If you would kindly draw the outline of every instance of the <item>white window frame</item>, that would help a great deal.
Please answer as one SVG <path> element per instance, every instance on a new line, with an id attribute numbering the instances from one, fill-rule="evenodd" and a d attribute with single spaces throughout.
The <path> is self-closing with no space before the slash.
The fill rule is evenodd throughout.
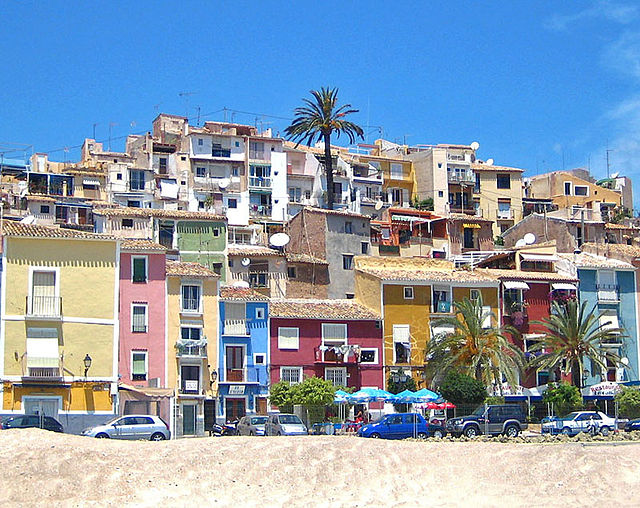
<path id="1" fill-rule="evenodd" d="M 377 348 L 361 348 L 361 356 L 362 358 L 362 353 L 366 351 L 372 351 L 375 353 L 374 360 L 373 362 L 360 361 L 360 364 L 367 365 L 378 365 L 379 349 Z"/>
<path id="2" fill-rule="evenodd" d="M 472 301 L 478 301 L 481 295 L 481 291 L 478 289 L 470 289 L 470 298 L 468 298 Z M 474 298 L 474 294 L 478 295 Z"/>
<path id="3" fill-rule="evenodd" d="M 410 324 L 392 324 L 392 332 L 393 354 L 393 363 L 395 364 L 397 363 L 396 358 L 396 350 L 395 346 L 396 342 L 404 342 L 402 341 L 396 341 L 395 336 L 395 332 L 396 328 L 399 329 L 407 329 L 409 333 L 408 332 L 409 342 L 409 364 L 411 360 L 411 328 Z"/>
<path id="4" fill-rule="evenodd" d="M 134 372 L 133 371 L 134 354 L 144 354 L 145 360 L 145 379 L 140 381 L 149 381 L 149 367 L 148 369 L 149 357 L 148 350 L 130 350 L 130 366 L 131 380 L 133 381 Z"/>
<path id="5" fill-rule="evenodd" d="M 56 298 L 60 296 L 60 267 L 35 266 L 29 266 L 29 281 L 28 296 L 31 298 L 33 295 L 33 276 L 34 272 L 54 272 L 55 280 L 55 284 L 54 289 Z"/>
<path id="6" fill-rule="evenodd" d="M 191 324 L 181 323 L 179 329 L 179 337 L 181 341 L 182 339 L 182 330 L 186 328 L 191 329 L 199 329 L 200 331 L 200 339 L 201 341 L 204 337 L 204 328 L 202 324 Z"/>
<path id="7" fill-rule="evenodd" d="M 262 307 L 259 307 L 255 308 L 255 319 L 257 320 L 261 320 L 265 319 L 265 309 Z"/>
<path id="8" fill-rule="evenodd" d="M 180 309 L 182 314 L 194 314 L 201 315 L 203 312 L 203 286 L 201 282 L 197 281 L 182 281 L 180 287 Z M 184 298 L 183 287 L 186 286 L 199 286 L 199 295 L 198 308 L 197 310 L 185 309 L 184 304 Z"/>
<path id="9" fill-rule="evenodd" d="M 332 382 L 334 386 L 347 386 L 348 380 L 347 367 L 325 367 L 324 379 Z M 344 384 L 336 384 L 335 379 L 329 379 L 329 372 L 335 373 L 340 372 L 341 377 L 344 379 Z"/>
<path id="10" fill-rule="evenodd" d="M 325 336 L 325 328 L 327 325 L 330 326 L 342 326 L 344 329 L 344 341 L 343 345 L 347 345 L 348 343 L 348 328 L 347 324 L 343 323 L 322 323 L 321 327 L 322 329 L 322 343 L 324 346 L 325 340 L 328 340 L 332 342 L 339 342 L 335 339 L 330 339 L 332 338 L 326 339 Z"/>
<path id="11" fill-rule="evenodd" d="M 354 254 L 348 253 L 343 253 L 342 256 L 343 266 L 343 270 L 354 270 Z M 349 260 L 349 268 L 345 268 L 345 262 L 348 258 Z"/>
<path id="12" fill-rule="evenodd" d="M 253 362 L 254 366 L 266 366 L 266 353 L 254 353 L 253 358 Z M 259 364 L 257 360 L 260 356 L 261 357 L 263 361 Z"/>
<path id="13" fill-rule="evenodd" d="M 414 298 L 414 290 L 413 286 L 404 286 L 403 289 L 403 296 L 405 300 L 413 300 Z M 407 290 L 410 290 L 410 296 L 407 295 Z"/>
<path id="14" fill-rule="evenodd" d="M 573 192 L 573 183 L 570 181 L 563 181 L 563 191 L 562 195 L 565 196 L 571 196 Z M 567 195 L 566 188 L 566 184 L 569 184 L 569 192 Z"/>
<path id="15" fill-rule="evenodd" d="M 403 164 L 399 163 L 391 163 L 390 166 L 390 179 L 395 180 L 403 180 L 404 178 L 404 168 Z"/>
<path id="16" fill-rule="evenodd" d="M 449 313 L 451 313 L 453 306 L 453 290 L 452 286 L 445 286 L 431 285 L 432 312 L 435 313 L 439 313 L 438 310 L 433 307 L 433 303 L 435 299 L 434 294 L 435 291 L 444 292 L 448 292 L 448 298 L 447 300 L 450 304 L 450 309 Z"/>
<path id="17" fill-rule="evenodd" d="M 133 282 L 134 276 L 134 260 L 139 259 L 144 259 L 145 263 L 145 279 L 144 283 L 148 283 L 149 279 L 148 273 L 149 269 L 149 263 L 148 256 L 144 255 L 132 255 L 131 258 L 131 282 Z M 136 282 L 136 284 L 140 284 L 143 282 Z"/>
<path id="18" fill-rule="evenodd" d="M 149 333 L 149 325 L 148 320 L 149 314 L 148 307 L 148 303 L 144 302 L 132 302 L 130 308 L 130 323 L 131 333 Z M 145 331 L 143 332 L 134 331 L 134 307 L 143 307 L 145 310 Z"/>
<path id="19" fill-rule="evenodd" d="M 281 350 L 299 350 L 299 328 L 297 327 L 278 327 L 278 349 Z M 281 334 L 281 330 L 295 330 L 297 342 L 296 347 L 284 347 L 281 343 L 282 338 Z"/>
<path id="20" fill-rule="evenodd" d="M 289 371 L 294 372 L 292 371 L 297 370 L 299 374 L 299 381 L 295 382 L 287 381 L 291 384 L 298 384 L 302 382 L 303 378 L 303 367 L 299 366 L 282 366 L 284 367 L 280 367 L 280 381 L 285 381 L 283 378 L 283 372 L 285 371 Z"/>
<path id="21" fill-rule="evenodd" d="M 573 191 L 572 191 L 574 196 L 583 197 L 589 197 L 590 193 L 590 189 L 588 185 L 573 185 Z M 582 195 L 583 194 L 576 194 L 576 189 L 578 188 L 585 188 L 586 190 L 586 194 Z"/>

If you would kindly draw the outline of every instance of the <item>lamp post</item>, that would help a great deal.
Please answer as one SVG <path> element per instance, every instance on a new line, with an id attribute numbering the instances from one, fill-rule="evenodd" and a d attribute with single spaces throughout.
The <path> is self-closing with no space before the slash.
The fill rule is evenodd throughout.
<path id="1" fill-rule="evenodd" d="M 84 376 L 86 379 L 88 371 L 91 366 L 92 362 L 92 358 L 90 357 L 88 353 L 87 353 L 83 361 L 85 369 L 84 370 Z"/>
<path id="2" fill-rule="evenodd" d="M 216 382 L 218 375 L 217 371 L 214 369 L 211 373 L 211 383 L 214 384 Z"/>

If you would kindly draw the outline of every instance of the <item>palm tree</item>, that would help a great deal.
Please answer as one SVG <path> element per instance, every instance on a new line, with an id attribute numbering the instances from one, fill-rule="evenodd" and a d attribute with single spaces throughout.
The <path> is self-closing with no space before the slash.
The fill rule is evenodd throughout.
<path id="1" fill-rule="evenodd" d="M 356 124 L 343 118 L 349 114 L 359 112 L 351 107 L 350 103 L 341 106 L 337 105 L 338 88 L 333 89 L 322 87 L 320 91 L 310 90 L 314 100 L 303 98 L 304 106 L 295 109 L 295 117 L 290 125 L 284 130 L 288 137 L 298 143 L 305 142 L 309 145 L 321 139 L 324 143 L 324 163 L 326 176 L 327 194 L 327 209 L 333 209 L 334 200 L 333 177 L 333 167 L 331 155 L 331 137 L 334 132 L 339 136 L 344 133 L 353 144 L 357 137 L 363 138 L 364 133 L 362 128 Z"/>
<path id="2" fill-rule="evenodd" d="M 601 314 L 596 312 L 595 306 L 587 311 L 587 302 L 583 302 L 580 307 L 577 301 L 570 300 L 562 304 L 553 301 L 552 313 L 547 319 L 533 322 L 540 325 L 544 328 L 544 336 L 528 349 L 535 355 L 529 365 L 536 368 L 551 371 L 561 368 L 565 375 L 571 374 L 572 384 L 581 388 L 583 383 L 584 362 L 588 359 L 603 372 L 607 372 L 607 360 L 617 367 L 622 365 L 622 359 L 611 350 L 602 346 L 608 342 L 617 342 L 626 335 L 622 329 L 609 327 L 600 321 Z"/>
<path id="3" fill-rule="evenodd" d="M 446 373 L 451 368 L 475 378 L 487 385 L 497 385 L 501 391 L 503 375 L 511 386 L 517 386 L 519 374 L 524 370 L 524 356 L 519 348 L 509 342 L 507 335 L 517 335 L 518 331 L 510 327 L 487 327 L 483 326 L 489 317 L 496 319 L 491 311 L 483 311 L 483 303 L 481 295 L 476 301 L 466 298 L 460 302 L 454 302 L 454 315 L 434 320 L 434 327 L 452 327 L 454 333 L 433 337 L 427 347 L 427 369 L 433 376 Z"/>

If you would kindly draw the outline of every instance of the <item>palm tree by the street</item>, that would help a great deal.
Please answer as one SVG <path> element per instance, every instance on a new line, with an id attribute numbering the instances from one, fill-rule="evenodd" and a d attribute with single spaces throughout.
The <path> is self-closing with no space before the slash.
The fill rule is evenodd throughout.
<path id="1" fill-rule="evenodd" d="M 496 320 L 494 314 L 489 310 L 484 310 L 482 296 L 473 300 L 466 298 L 459 302 L 454 302 L 454 311 L 452 315 L 434 320 L 433 326 L 452 328 L 453 332 L 440 335 L 432 338 L 427 347 L 427 373 L 434 378 L 442 376 L 448 371 L 453 369 L 473 377 L 488 386 L 497 386 L 501 394 L 503 376 L 512 387 L 517 385 L 525 364 L 523 352 L 508 340 L 508 335 L 515 336 L 519 333 L 512 327 L 492 326 L 487 322 Z"/>
<path id="2" fill-rule="evenodd" d="M 608 363 L 616 367 L 624 365 L 620 356 L 605 345 L 609 343 L 617 343 L 625 336 L 624 330 L 601 323 L 601 313 L 596 312 L 595 306 L 588 310 L 586 301 L 579 305 L 577 301 L 570 300 L 563 303 L 553 302 L 551 315 L 547 319 L 532 322 L 543 327 L 543 335 L 528 350 L 533 355 L 530 365 L 535 368 L 552 372 L 560 368 L 564 375 L 571 375 L 572 384 L 582 389 L 585 360 L 590 360 L 591 364 L 603 373 L 607 373 Z"/>
<path id="3" fill-rule="evenodd" d="M 362 128 L 356 124 L 344 119 L 347 115 L 358 112 L 349 103 L 338 107 L 338 88 L 322 87 L 319 91 L 315 90 L 310 91 L 314 100 L 303 98 L 304 106 L 295 109 L 295 117 L 290 125 L 284 130 L 288 137 L 296 142 L 305 142 L 309 145 L 317 141 L 324 141 L 324 163 L 326 176 L 327 194 L 326 204 L 328 209 L 333 209 L 334 200 L 333 177 L 333 167 L 331 155 L 331 137 L 334 132 L 338 138 L 342 133 L 346 135 L 352 144 L 358 137 L 363 138 L 364 133 Z"/>

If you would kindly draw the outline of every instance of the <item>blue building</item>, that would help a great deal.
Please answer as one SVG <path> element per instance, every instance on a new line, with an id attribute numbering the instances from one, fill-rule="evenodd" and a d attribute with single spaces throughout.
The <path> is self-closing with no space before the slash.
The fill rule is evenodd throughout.
<path id="1" fill-rule="evenodd" d="M 224 286 L 220 289 L 220 323 L 218 379 L 218 395 L 219 399 L 217 419 L 222 422 L 233 421 L 247 414 L 267 414 L 267 400 L 269 388 L 268 364 L 269 358 L 268 298 L 252 289 Z"/>
<path id="2" fill-rule="evenodd" d="M 597 313 L 601 314 L 600 323 L 606 327 L 623 329 L 626 335 L 612 340 L 604 346 L 622 358 L 624 367 L 609 365 L 606 372 L 601 372 L 600 368 L 590 362 L 586 362 L 584 377 L 585 395 L 589 395 L 589 387 L 604 382 L 614 382 L 625 383 L 639 380 L 639 365 L 636 279 L 634 266 L 624 261 L 590 253 L 583 252 L 575 255 L 563 255 L 564 258 L 573 262 L 579 281 L 579 302 L 588 302 L 588 309 L 594 308 Z"/>

